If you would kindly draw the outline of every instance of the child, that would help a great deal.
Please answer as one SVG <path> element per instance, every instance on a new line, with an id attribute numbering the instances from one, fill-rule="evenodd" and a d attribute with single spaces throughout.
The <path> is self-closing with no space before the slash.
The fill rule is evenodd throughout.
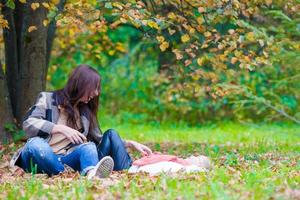
<path id="1" fill-rule="evenodd" d="M 175 156 L 171 155 L 165 155 L 157 153 L 152 154 L 144 157 L 133 162 L 132 166 L 129 169 L 129 173 L 146 172 L 150 174 L 151 175 L 156 175 L 162 172 L 172 173 L 180 171 L 187 172 L 187 173 L 194 172 L 207 171 L 209 170 L 211 166 L 209 158 L 205 156 L 191 156 L 185 159 L 179 158 Z"/>

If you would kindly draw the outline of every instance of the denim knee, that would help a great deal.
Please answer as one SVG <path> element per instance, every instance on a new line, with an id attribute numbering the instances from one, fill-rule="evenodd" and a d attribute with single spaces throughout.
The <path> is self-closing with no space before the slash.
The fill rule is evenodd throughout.
<path id="1" fill-rule="evenodd" d="M 109 134 L 107 135 L 111 138 L 115 138 L 118 137 L 119 138 L 120 137 L 117 131 L 113 129 L 109 129 L 104 133 Z"/>
<path id="2" fill-rule="evenodd" d="M 81 149 L 79 150 L 86 152 L 91 153 L 95 152 L 97 155 L 97 149 L 95 143 L 91 142 L 86 143 L 82 144 L 81 144 L 79 148 Z"/>
<path id="3" fill-rule="evenodd" d="M 52 151 L 48 143 L 43 139 L 39 137 L 35 137 L 30 139 L 29 140 L 26 144 L 23 150 L 24 152 L 29 153 L 33 156 L 38 156 L 42 158 L 45 158 L 49 152 L 50 151 Z"/>
<path id="4" fill-rule="evenodd" d="M 108 129 L 105 133 L 109 137 L 112 144 L 112 145 L 117 146 L 121 145 L 125 145 L 123 141 L 116 130 L 112 129 Z"/>

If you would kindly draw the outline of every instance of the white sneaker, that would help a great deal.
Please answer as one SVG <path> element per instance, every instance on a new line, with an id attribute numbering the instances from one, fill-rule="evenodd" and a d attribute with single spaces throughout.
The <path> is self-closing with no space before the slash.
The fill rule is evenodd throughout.
<path id="1" fill-rule="evenodd" d="M 90 179 L 94 177 L 105 178 L 109 177 L 109 176 L 113 170 L 114 164 L 114 163 L 113 159 L 109 156 L 105 156 L 99 161 L 95 167 L 88 172 L 87 178 Z"/>

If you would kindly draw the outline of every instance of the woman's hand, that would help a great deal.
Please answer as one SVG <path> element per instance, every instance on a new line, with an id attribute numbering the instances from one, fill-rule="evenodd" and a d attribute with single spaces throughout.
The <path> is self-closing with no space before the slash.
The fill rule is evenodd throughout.
<path id="1" fill-rule="evenodd" d="M 51 133 L 54 134 L 58 133 L 62 133 L 67 139 L 69 139 L 71 143 L 76 144 L 80 144 L 86 141 L 87 140 L 85 136 L 83 134 L 76 130 L 64 125 L 55 125 Z"/>
<path id="2" fill-rule="evenodd" d="M 126 141 L 126 146 L 131 147 L 132 147 L 138 151 L 144 156 L 151 155 L 152 153 L 151 149 L 148 147 L 135 141 Z"/>

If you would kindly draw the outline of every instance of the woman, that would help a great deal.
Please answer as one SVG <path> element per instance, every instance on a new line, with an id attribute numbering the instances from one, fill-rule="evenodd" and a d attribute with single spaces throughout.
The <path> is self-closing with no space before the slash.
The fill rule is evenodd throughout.
<path id="1" fill-rule="evenodd" d="M 146 155 L 152 154 L 151 150 L 147 147 L 134 141 L 122 141 L 117 132 L 111 128 L 102 134 L 97 122 L 97 113 L 99 104 L 100 84 L 101 80 L 99 74 L 91 67 L 87 65 L 79 65 L 72 72 L 64 88 L 53 92 L 41 92 L 39 95 L 35 105 L 30 108 L 23 122 L 23 128 L 29 138 L 25 145 L 12 159 L 11 165 L 16 164 L 28 172 L 45 173 L 51 176 L 64 171 L 65 164 L 84 175 L 88 175 L 89 179 L 94 176 L 107 177 L 113 169 L 118 170 L 128 169 L 131 165 L 132 161 L 125 147 L 132 147 Z"/>

